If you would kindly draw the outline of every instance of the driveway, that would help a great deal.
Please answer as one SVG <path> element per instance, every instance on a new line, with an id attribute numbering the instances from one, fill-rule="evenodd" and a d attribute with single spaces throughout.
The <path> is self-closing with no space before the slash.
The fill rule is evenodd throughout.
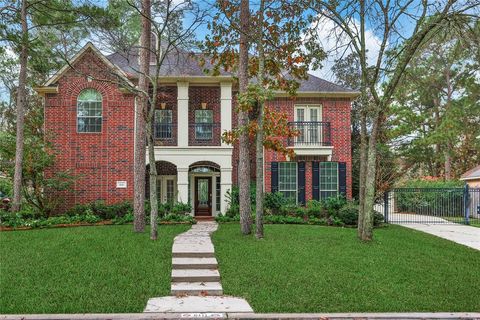
<path id="1" fill-rule="evenodd" d="M 453 223 L 440 217 L 429 216 L 413 214 L 395 213 L 390 213 L 389 218 L 389 223 L 403 226 L 412 229 L 424 232 L 448 240 L 461 244 L 480 251 L 480 228 L 466 225 Z M 383 204 L 378 204 L 374 206 L 374 210 L 382 214 L 383 214 Z M 425 221 L 431 222 L 427 224 Z"/>
<path id="2" fill-rule="evenodd" d="M 451 223 L 447 224 L 424 224 L 416 222 L 417 223 L 398 223 L 392 222 L 392 223 L 416 230 L 431 234 L 439 237 L 445 239 L 458 243 L 480 251 L 480 228 L 464 225 Z"/>

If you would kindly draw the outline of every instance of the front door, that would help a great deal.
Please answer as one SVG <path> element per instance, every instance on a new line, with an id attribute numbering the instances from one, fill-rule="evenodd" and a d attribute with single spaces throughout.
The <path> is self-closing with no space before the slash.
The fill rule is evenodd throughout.
<path id="1" fill-rule="evenodd" d="M 212 187 L 211 177 L 195 177 L 195 216 L 212 216 L 212 198 L 211 185 Z"/>

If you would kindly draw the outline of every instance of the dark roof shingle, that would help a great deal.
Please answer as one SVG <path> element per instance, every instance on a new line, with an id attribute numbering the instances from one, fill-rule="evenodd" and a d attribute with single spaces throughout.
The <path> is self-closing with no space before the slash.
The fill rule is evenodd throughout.
<path id="1" fill-rule="evenodd" d="M 213 68 L 207 58 L 203 67 L 200 65 L 199 58 L 200 54 L 189 53 L 184 51 L 172 51 L 167 54 L 161 67 L 160 74 L 165 77 L 173 77 L 206 76 L 205 71 Z M 309 74 L 309 78 L 300 82 L 300 86 L 297 92 L 314 92 L 337 93 L 355 93 L 355 91 L 341 86 L 313 75 Z M 129 52 L 124 54 L 118 53 L 109 54 L 106 58 L 121 69 L 126 73 L 135 77 L 138 76 L 139 65 L 138 60 L 138 49 L 133 49 Z M 232 74 L 224 71 L 220 71 L 220 75 L 225 76 L 231 76 Z M 153 64 L 150 68 L 151 75 L 155 70 Z"/>

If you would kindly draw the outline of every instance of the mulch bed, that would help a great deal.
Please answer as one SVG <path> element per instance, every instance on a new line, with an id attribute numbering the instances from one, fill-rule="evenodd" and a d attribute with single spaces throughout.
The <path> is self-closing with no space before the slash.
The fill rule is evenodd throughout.
<path id="1" fill-rule="evenodd" d="M 68 224 L 60 224 L 48 226 L 34 227 L 14 227 L 0 226 L 0 231 L 22 231 L 36 229 L 60 228 L 82 227 L 87 226 L 97 226 L 114 225 L 118 225 L 109 220 L 106 220 L 95 223 L 80 222 L 76 223 Z M 179 222 L 163 221 L 158 223 L 162 225 L 185 224 L 191 224 L 188 222 Z M 134 223 L 125 223 L 124 225 L 131 225 Z"/>

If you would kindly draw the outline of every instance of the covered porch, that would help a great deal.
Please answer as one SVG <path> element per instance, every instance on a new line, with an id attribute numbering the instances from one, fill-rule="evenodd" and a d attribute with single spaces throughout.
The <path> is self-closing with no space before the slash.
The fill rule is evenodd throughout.
<path id="1" fill-rule="evenodd" d="M 197 217 L 213 217 L 226 212 L 227 209 L 226 194 L 232 187 L 232 178 L 231 149 L 205 150 L 205 146 L 203 151 L 190 148 L 183 151 L 178 148 L 171 148 L 176 150 L 172 153 L 165 150 L 170 148 L 161 147 L 157 149 L 159 154 L 156 161 L 157 177 L 157 195 L 160 203 L 173 203 L 178 202 L 189 203 L 192 208 L 190 215 Z M 148 197 L 149 184 L 147 178 L 147 191 L 146 196 Z M 147 164 L 147 174 L 149 169 Z M 197 158 L 194 154 L 198 154 Z"/>

